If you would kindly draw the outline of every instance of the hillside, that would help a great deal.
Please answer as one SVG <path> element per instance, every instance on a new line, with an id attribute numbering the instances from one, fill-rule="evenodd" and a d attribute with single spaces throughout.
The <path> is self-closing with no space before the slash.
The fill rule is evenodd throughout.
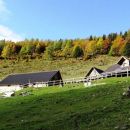
<path id="1" fill-rule="evenodd" d="M 63 77 L 63 79 L 79 77 L 84 77 L 89 70 L 90 70 L 90 68 L 94 66 L 104 70 L 106 69 L 118 61 L 119 57 L 115 57 L 104 55 L 100 56 L 98 56 L 96 57 L 85 61 L 83 60 L 71 58 L 64 60 L 63 59 L 59 60 L 54 60 L 52 61 L 40 59 L 30 59 L 29 61 L 23 60 L 18 61 L 14 60 L 1 60 L 0 63 L 0 79 L 4 78 L 7 75 L 13 73 L 24 73 L 31 72 L 56 70 L 60 70 Z"/>
<path id="2" fill-rule="evenodd" d="M 125 130 L 130 129 L 130 103 L 130 99 L 126 98 L 122 98 L 122 94 L 130 84 L 130 78 L 111 78 L 107 79 L 96 81 L 96 83 L 106 83 L 105 85 L 101 85 L 90 88 L 86 88 L 81 84 L 77 85 L 75 84 L 71 85 L 67 85 L 62 88 L 58 87 L 54 87 L 37 89 L 31 88 L 33 89 L 26 89 L 22 91 L 28 91 L 33 94 L 25 97 L 19 96 L 19 91 L 16 96 L 11 98 L 0 99 L 0 130 L 116 130 L 114 129 L 121 130 Z"/>

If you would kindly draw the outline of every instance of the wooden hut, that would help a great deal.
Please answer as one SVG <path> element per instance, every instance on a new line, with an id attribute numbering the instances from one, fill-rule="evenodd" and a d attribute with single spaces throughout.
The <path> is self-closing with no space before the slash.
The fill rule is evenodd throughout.
<path id="1" fill-rule="evenodd" d="M 23 87 L 27 86 L 38 87 L 52 86 L 55 85 L 63 85 L 62 77 L 61 76 L 60 71 L 51 71 L 49 72 L 41 72 L 31 73 L 17 74 L 13 74 L 9 75 L 4 79 L 1 81 L 0 82 L 0 89 L 3 90 L 10 90 L 12 89 L 19 90 Z"/>

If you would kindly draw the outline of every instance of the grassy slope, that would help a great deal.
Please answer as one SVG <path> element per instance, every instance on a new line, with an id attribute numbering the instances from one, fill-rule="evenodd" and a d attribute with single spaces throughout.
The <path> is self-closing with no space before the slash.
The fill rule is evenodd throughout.
<path id="1" fill-rule="evenodd" d="M 122 94 L 127 87 L 129 86 L 130 82 L 130 78 L 111 78 L 109 79 L 101 80 L 96 82 L 101 82 L 106 83 L 106 85 L 102 85 L 89 88 L 84 88 L 82 84 L 78 85 L 72 85 L 66 86 L 62 88 L 56 87 L 48 88 L 44 88 L 39 90 L 35 89 L 27 90 L 30 91 L 34 94 L 26 97 L 15 96 L 17 97 L 4 99 L 0 99 L 0 130 L 114 130 L 117 126 L 120 129 L 124 129 L 122 128 L 130 123 L 130 99 L 126 98 L 122 99 Z"/>
<path id="2" fill-rule="evenodd" d="M 95 58 L 87 61 L 73 59 L 61 60 L 51 61 L 47 61 L 40 59 L 31 60 L 28 62 L 23 61 L 25 60 L 19 61 L 20 62 L 14 61 L 4 60 L 0 61 L 0 78 L 2 78 L 7 75 L 11 73 L 19 73 L 39 71 L 56 70 L 60 70 L 63 77 L 64 78 L 82 77 L 84 77 L 91 67 L 95 66 L 102 69 L 106 69 L 107 68 L 114 63 L 120 58 L 118 57 L 103 56 L 99 56 Z M 101 66 L 100 64 L 101 60 L 104 62 L 104 65 Z"/>

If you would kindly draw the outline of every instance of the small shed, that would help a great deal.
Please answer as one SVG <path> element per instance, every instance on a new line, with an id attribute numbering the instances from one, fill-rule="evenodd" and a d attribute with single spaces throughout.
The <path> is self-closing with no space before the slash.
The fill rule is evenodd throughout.
<path id="1" fill-rule="evenodd" d="M 95 67 L 92 67 L 88 73 L 87 73 L 86 77 L 93 77 L 100 76 L 104 71 Z"/>

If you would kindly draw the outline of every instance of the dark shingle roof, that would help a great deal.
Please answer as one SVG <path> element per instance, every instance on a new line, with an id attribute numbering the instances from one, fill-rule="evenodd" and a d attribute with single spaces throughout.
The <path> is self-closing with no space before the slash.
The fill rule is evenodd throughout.
<path id="1" fill-rule="evenodd" d="M 104 72 L 104 71 L 95 67 L 92 67 L 88 73 L 87 73 L 86 77 L 89 76 L 94 69 L 100 74 Z"/>
<path id="2" fill-rule="evenodd" d="M 45 82 L 49 81 L 58 73 L 60 76 L 58 77 L 61 77 L 60 73 L 59 71 L 52 71 L 50 72 L 41 72 L 33 73 L 19 74 L 13 74 L 8 76 L 0 82 L 0 86 L 7 85 L 17 85 L 21 84 L 19 85 L 24 85 L 30 83 L 41 82 Z M 59 80 L 63 80 L 61 79 L 63 78 L 59 79 Z"/>

